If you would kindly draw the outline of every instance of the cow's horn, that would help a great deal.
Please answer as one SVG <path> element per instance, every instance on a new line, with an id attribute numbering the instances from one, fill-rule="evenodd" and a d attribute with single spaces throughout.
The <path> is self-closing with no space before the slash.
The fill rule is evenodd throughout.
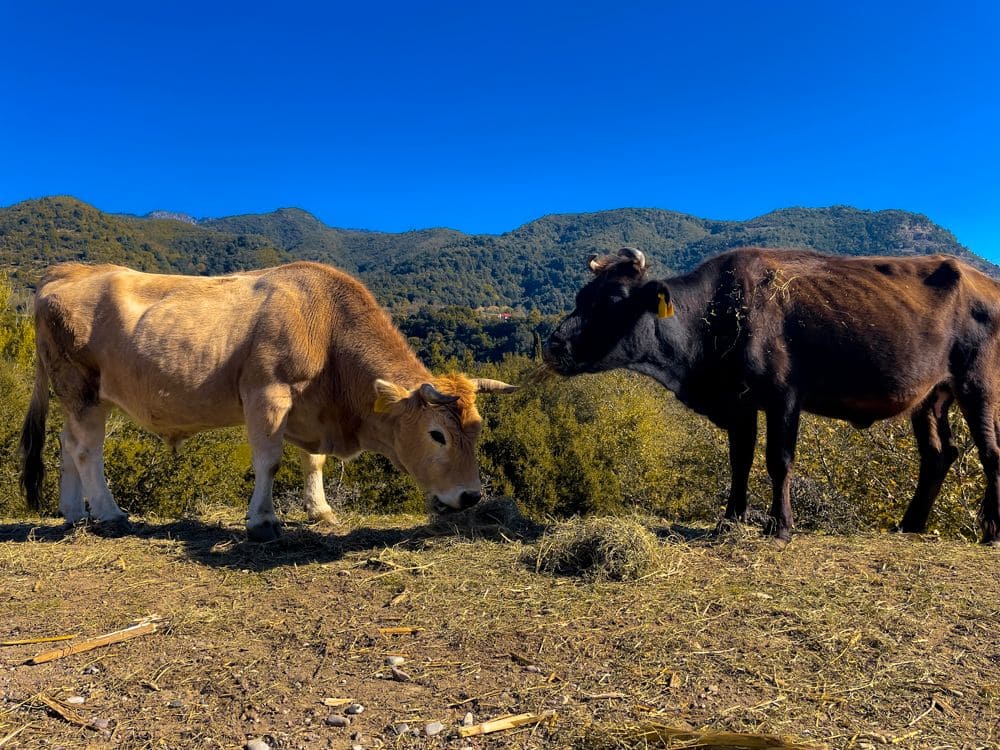
<path id="1" fill-rule="evenodd" d="M 598 261 L 599 255 L 595 253 L 588 256 L 588 267 L 592 272 L 597 273 L 600 269 L 600 265 Z"/>
<path id="2" fill-rule="evenodd" d="M 419 395 L 426 403 L 434 405 L 441 405 L 452 404 L 459 400 L 459 396 L 455 395 L 448 395 L 440 392 L 431 383 L 423 383 L 419 389 Z"/>
<path id="3" fill-rule="evenodd" d="M 645 268 L 646 262 L 644 254 L 638 249 L 631 247 L 623 247 L 618 252 L 619 256 L 633 260 L 640 270 Z"/>
<path id="4" fill-rule="evenodd" d="M 518 390 L 519 386 L 510 384 L 497 380 L 482 378 L 475 378 L 471 380 L 475 386 L 478 393 L 511 393 Z"/>

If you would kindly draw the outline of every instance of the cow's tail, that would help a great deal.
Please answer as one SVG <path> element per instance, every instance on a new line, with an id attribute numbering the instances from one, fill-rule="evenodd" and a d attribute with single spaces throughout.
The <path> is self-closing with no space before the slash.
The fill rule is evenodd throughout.
<path id="1" fill-rule="evenodd" d="M 29 408 L 23 423 L 19 447 L 21 458 L 21 486 L 25 493 L 29 507 L 41 509 L 41 495 L 44 476 L 43 450 L 45 439 L 46 422 L 49 408 L 49 379 L 47 370 L 40 357 L 36 355 L 36 365 L 34 386 Z"/>

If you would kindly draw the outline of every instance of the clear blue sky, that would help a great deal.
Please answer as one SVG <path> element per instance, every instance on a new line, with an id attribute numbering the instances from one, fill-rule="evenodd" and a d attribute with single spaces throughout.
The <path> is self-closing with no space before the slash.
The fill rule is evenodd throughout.
<path id="1" fill-rule="evenodd" d="M 389 230 L 445 225 L 470 232 L 503 232 L 544 214 L 631 206 L 668 208 L 717 219 L 744 219 L 779 207 L 841 204 L 920 211 L 952 230 L 970 249 L 1000 262 L 1000 4 L 993 2 L 543 2 L 487 2 L 167 3 L 47 2 L 0 0 L 0 206 L 43 195 L 72 194 L 106 211 L 142 213 L 161 208 L 207 217 L 302 206 L 330 225 Z"/>

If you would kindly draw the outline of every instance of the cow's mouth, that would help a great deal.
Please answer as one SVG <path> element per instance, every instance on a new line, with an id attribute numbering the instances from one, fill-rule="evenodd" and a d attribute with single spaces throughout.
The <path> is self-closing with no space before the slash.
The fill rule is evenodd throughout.
<path id="1" fill-rule="evenodd" d="M 441 515 L 457 512 L 457 509 L 444 503 L 435 495 L 431 500 L 431 507 L 434 513 Z"/>

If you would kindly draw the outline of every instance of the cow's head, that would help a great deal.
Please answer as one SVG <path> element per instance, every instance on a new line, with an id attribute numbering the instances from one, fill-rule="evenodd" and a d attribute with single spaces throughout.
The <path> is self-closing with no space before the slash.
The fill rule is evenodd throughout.
<path id="1" fill-rule="evenodd" d="M 376 399 L 374 409 L 390 422 L 391 444 L 385 452 L 397 467 L 411 475 L 428 494 L 429 508 L 435 512 L 442 513 L 468 508 L 480 501 L 482 490 L 476 455 L 476 446 L 481 429 L 481 418 L 475 406 L 476 393 L 486 392 L 509 393 L 518 388 L 497 380 L 471 379 L 461 375 L 453 374 L 438 377 L 411 390 L 385 380 L 375 380 Z"/>
<path id="2" fill-rule="evenodd" d="M 619 250 L 617 254 L 601 258 L 592 255 L 587 263 L 594 276 L 577 294 L 575 310 L 562 320 L 551 335 L 544 350 L 545 361 L 560 374 L 571 375 L 587 372 L 599 372 L 632 365 L 640 358 L 652 332 L 655 318 L 674 315 L 669 290 L 661 280 L 648 280 L 645 256 L 639 250 L 627 247 Z"/>

